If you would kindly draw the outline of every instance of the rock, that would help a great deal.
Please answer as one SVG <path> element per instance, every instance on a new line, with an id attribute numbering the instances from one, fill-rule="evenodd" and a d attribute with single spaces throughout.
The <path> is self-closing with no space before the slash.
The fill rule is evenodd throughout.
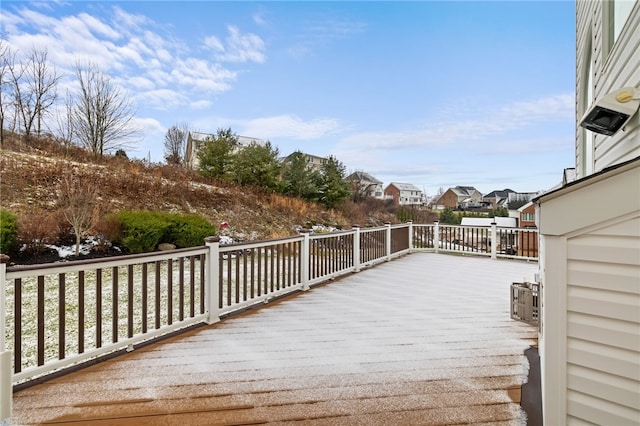
<path id="1" fill-rule="evenodd" d="M 158 246 L 158 250 L 163 251 L 176 249 L 176 247 L 174 244 L 166 243 L 160 243 Z"/>

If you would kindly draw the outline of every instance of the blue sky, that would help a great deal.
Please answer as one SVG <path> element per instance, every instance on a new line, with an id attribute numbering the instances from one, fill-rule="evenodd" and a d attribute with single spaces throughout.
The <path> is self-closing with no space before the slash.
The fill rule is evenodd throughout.
<path id="1" fill-rule="evenodd" d="M 573 1 L 492 1 L 332 2 L 114 1 L 100 2 L 78 1 L 17 2 L 1 1 L 0 28 L 14 52 L 28 52 L 33 46 L 46 50 L 59 73 L 69 77 L 61 84 L 71 87 L 75 62 L 90 60 L 130 94 L 137 108 L 136 121 L 144 137 L 128 155 L 162 162 L 165 131 L 174 124 L 187 123 L 190 129 L 214 134 L 218 128 L 231 128 L 236 134 L 269 140 L 285 156 L 297 150 L 320 156 L 333 155 L 345 165 L 347 172 L 366 171 L 384 182 L 412 183 L 432 196 L 438 189 L 459 185 L 474 186 L 483 193 L 506 188 L 524 192 L 548 189 L 561 181 L 563 168 L 574 167 L 575 6 Z"/>

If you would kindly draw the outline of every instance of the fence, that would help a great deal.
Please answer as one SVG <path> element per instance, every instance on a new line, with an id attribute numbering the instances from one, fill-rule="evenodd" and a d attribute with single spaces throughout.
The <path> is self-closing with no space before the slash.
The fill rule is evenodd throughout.
<path id="1" fill-rule="evenodd" d="M 249 243 L 220 245 L 218 238 L 210 237 L 202 247 L 113 258 L 29 266 L 0 267 L 0 368 L 2 372 L 1 389 L 28 382 L 38 377 L 120 350 L 133 350 L 135 345 L 196 324 L 217 322 L 224 316 L 296 291 L 305 291 L 317 284 L 414 251 L 454 252 L 501 257 L 532 259 L 537 258 L 537 232 L 532 230 L 453 226 L 436 224 L 403 224 L 361 229 L 357 226 L 350 230 L 323 234 L 304 233 L 294 237 Z"/>

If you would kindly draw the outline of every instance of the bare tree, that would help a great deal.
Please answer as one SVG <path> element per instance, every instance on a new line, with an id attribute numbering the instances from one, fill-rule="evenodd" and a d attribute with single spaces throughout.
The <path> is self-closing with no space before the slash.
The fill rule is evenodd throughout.
<path id="1" fill-rule="evenodd" d="M 64 109 L 58 110 L 56 116 L 56 135 L 64 141 L 66 148 L 70 145 L 73 139 L 73 100 L 71 95 L 68 90 L 64 99 Z"/>
<path id="2" fill-rule="evenodd" d="M 72 126 L 75 140 L 81 145 L 90 150 L 96 158 L 101 158 L 105 152 L 120 148 L 128 148 L 139 131 L 133 126 L 133 119 L 135 115 L 135 110 L 129 96 L 111 83 L 110 79 L 93 64 L 84 65 L 76 64 L 76 75 L 79 81 L 80 89 L 72 113 Z"/>
<path id="3" fill-rule="evenodd" d="M 165 135 L 164 147 L 165 153 L 165 159 L 168 164 L 179 165 L 183 163 L 184 159 L 184 154 L 187 136 L 188 136 L 188 124 L 183 122 L 175 125 L 168 129 Z"/>
<path id="4" fill-rule="evenodd" d="M 69 173 L 63 176 L 61 187 L 61 195 L 58 203 L 64 217 L 67 222 L 72 226 L 76 240 L 75 256 L 78 256 L 83 235 L 90 230 L 94 222 L 94 208 L 97 202 L 97 187 L 92 182 Z"/>
<path id="5" fill-rule="evenodd" d="M 4 141 L 4 130 L 8 123 L 7 119 L 12 113 L 14 96 L 13 91 L 12 77 L 14 73 L 15 57 L 5 39 L 0 34 L 0 147 Z"/>
<path id="6" fill-rule="evenodd" d="M 19 67 L 12 67 L 11 71 L 15 105 L 18 116 L 20 128 L 27 139 L 34 131 L 37 135 L 42 133 L 43 118 L 57 98 L 56 87 L 60 78 L 55 69 L 48 63 L 46 50 L 38 50 L 34 48 L 26 62 Z"/>

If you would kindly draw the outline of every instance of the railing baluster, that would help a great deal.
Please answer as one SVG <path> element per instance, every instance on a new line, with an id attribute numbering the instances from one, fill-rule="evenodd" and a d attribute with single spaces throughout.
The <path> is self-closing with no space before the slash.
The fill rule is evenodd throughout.
<path id="1" fill-rule="evenodd" d="M 173 259 L 168 259 L 167 262 L 167 324 L 172 326 L 173 322 Z"/>
<path id="2" fill-rule="evenodd" d="M 161 261 L 155 261 L 155 329 L 159 329 L 161 326 Z"/>
<path id="3" fill-rule="evenodd" d="M 118 298 L 119 300 L 118 293 L 119 289 L 118 288 L 118 267 L 116 266 L 112 268 L 112 342 L 114 343 L 118 342 L 119 331 L 118 328 L 119 324 L 118 317 Z"/>
<path id="4" fill-rule="evenodd" d="M 133 337 L 134 331 L 134 309 L 133 305 L 134 299 L 134 265 L 128 265 L 127 272 L 128 283 L 127 290 L 127 334 L 128 338 Z"/>
<path id="5" fill-rule="evenodd" d="M 141 312 L 141 323 L 142 333 L 147 333 L 148 321 L 148 264 L 143 262 L 141 272 L 142 276 L 141 289 L 141 297 L 142 301 Z"/>
<path id="6" fill-rule="evenodd" d="M 184 257 L 181 256 L 179 259 L 179 299 L 179 321 L 184 321 L 184 307 L 185 299 L 184 294 L 185 290 L 184 279 Z"/>
<path id="7" fill-rule="evenodd" d="M 44 278 L 43 275 L 39 275 L 37 279 L 37 361 L 39 366 L 44 364 L 45 356 L 45 320 L 44 316 L 45 312 Z"/>
<path id="8" fill-rule="evenodd" d="M 274 246 L 270 246 L 270 274 L 269 272 L 270 279 L 270 291 L 273 292 L 274 290 L 274 269 L 275 271 L 274 264 L 275 260 L 274 255 L 274 250 L 275 250 Z"/>
<path id="9" fill-rule="evenodd" d="M 84 353 L 85 343 L 84 341 L 85 333 L 85 271 L 80 270 L 82 271 L 78 271 L 78 353 Z"/>
<path id="10" fill-rule="evenodd" d="M 235 284 L 236 298 L 235 297 L 236 303 L 240 303 L 240 255 L 236 253 L 235 263 L 234 261 L 235 266 L 236 274 Z"/>
<path id="11" fill-rule="evenodd" d="M 65 359 L 66 340 L 65 342 L 66 330 L 66 293 L 65 289 L 66 285 L 65 278 L 65 273 L 60 273 L 58 277 L 58 300 L 59 328 L 58 359 Z"/>
<path id="12" fill-rule="evenodd" d="M 14 355 L 15 359 L 14 364 L 14 373 L 18 373 L 22 371 L 22 278 L 18 278 L 14 280 L 14 320 L 15 324 L 14 341 Z"/>
<path id="13" fill-rule="evenodd" d="M 253 299 L 255 296 L 255 251 L 251 249 L 250 255 L 251 261 L 250 280 L 251 298 Z"/>
<path id="14" fill-rule="evenodd" d="M 256 278 L 257 286 L 257 295 L 260 296 L 262 295 L 262 248 L 258 246 L 257 251 L 257 280 Z"/>
<path id="15" fill-rule="evenodd" d="M 200 313 L 204 315 L 206 306 L 205 301 L 206 294 L 205 293 L 206 278 L 205 273 L 205 268 L 206 256 L 202 255 L 199 255 L 200 263 Z"/>
<path id="16" fill-rule="evenodd" d="M 96 271 L 96 339 L 95 344 L 96 348 L 100 348 L 102 345 L 102 269 L 98 268 Z"/>
<path id="17" fill-rule="evenodd" d="M 249 293 L 248 288 L 248 282 L 247 261 L 247 255 L 245 251 L 246 250 L 242 250 L 241 254 L 243 266 L 242 280 L 243 284 L 243 301 L 244 301 L 248 300 Z"/>
<path id="18" fill-rule="evenodd" d="M 189 256 L 190 268 L 190 279 L 189 284 L 190 292 L 189 290 L 190 297 L 189 301 L 190 311 L 190 316 L 191 318 L 195 316 L 195 260 L 194 256 Z"/>

